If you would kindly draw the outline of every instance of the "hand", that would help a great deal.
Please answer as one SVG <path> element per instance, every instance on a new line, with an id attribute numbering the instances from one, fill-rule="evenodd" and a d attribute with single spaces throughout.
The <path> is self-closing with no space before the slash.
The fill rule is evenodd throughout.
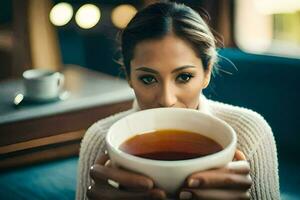
<path id="1" fill-rule="evenodd" d="M 164 191 L 156 188 L 154 188 L 154 184 L 151 179 L 142 175 L 124 170 L 125 169 L 115 168 L 110 164 L 109 157 L 107 154 L 101 153 L 98 157 L 95 164 L 91 167 L 90 171 L 90 175 L 93 180 L 93 184 L 89 187 L 87 193 L 87 197 L 92 200 L 114 200 L 112 199 L 121 200 L 139 200 L 165 199 L 166 195 Z M 119 184 L 119 187 L 115 187 L 109 184 L 109 180 L 114 182 Z"/>
<path id="2" fill-rule="evenodd" d="M 248 191 L 251 186 L 252 182 L 250 175 L 250 168 L 249 164 L 246 160 L 245 155 L 241 151 L 237 150 L 235 153 L 235 161 L 231 162 L 222 168 L 209 170 L 205 171 L 197 172 L 188 177 L 186 182 L 186 186 L 182 188 L 178 198 L 183 199 L 205 199 L 207 200 L 212 199 L 216 200 L 229 199 L 251 199 Z"/>

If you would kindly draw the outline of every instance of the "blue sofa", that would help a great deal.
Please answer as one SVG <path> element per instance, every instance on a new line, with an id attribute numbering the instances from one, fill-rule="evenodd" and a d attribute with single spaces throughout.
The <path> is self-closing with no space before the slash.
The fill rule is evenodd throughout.
<path id="1" fill-rule="evenodd" d="M 299 149 L 298 144 L 300 140 L 299 128 L 300 110 L 298 101 L 300 98 L 300 85 L 297 80 L 300 78 L 300 59 L 293 59 L 270 56 L 249 54 L 236 49 L 222 49 L 219 53 L 234 63 L 238 70 L 235 70 L 228 60 L 224 59 L 220 60 L 219 65 L 221 69 L 216 77 L 212 81 L 211 86 L 204 92 L 209 98 L 224 102 L 249 108 L 254 110 L 262 114 L 272 127 L 278 147 L 279 159 L 279 169 L 282 199 L 293 200 L 300 199 L 300 192 L 298 188 L 300 184 L 300 175 L 299 170 L 300 160 L 297 159 Z M 77 157 L 65 159 L 0 173 L 0 199 L 12 199 L 74 199 L 75 195 L 76 181 L 76 170 L 78 161 Z M 232 75 L 222 72 L 224 70 L 232 73 Z"/>

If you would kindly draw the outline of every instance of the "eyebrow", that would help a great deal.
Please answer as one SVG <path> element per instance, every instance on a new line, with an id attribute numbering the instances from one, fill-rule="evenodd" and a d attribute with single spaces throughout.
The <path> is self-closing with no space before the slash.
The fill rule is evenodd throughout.
<path id="1" fill-rule="evenodd" d="M 150 67 L 140 67 L 135 70 L 137 71 L 143 71 L 156 74 L 159 74 L 159 72 L 155 70 Z M 190 65 L 185 65 L 183 66 L 178 67 L 175 69 L 170 73 L 174 73 L 188 68 L 196 68 L 196 66 Z"/>

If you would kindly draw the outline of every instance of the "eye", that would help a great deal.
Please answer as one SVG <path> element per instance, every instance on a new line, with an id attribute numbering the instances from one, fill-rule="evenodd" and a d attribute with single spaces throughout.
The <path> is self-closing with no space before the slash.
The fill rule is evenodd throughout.
<path id="1" fill-rule="evenodd" d="M 192 74 L 188 73 L 181 73 L 183 74 L 179 74 L 176 78 L 176 82 L 177 81 L 180 83 L 185 83 L 189 82 L 190 79 L 194 77 Z"/>
<path id="2" fill-rule="evenodd" d="M 143 84 L 148 85 L 152 84 L 153 83 L 157 82 L 156 78 L 154 76 L 150 75 L 145 75 L 140 77 L 139 78 L 139 79 Z"/>

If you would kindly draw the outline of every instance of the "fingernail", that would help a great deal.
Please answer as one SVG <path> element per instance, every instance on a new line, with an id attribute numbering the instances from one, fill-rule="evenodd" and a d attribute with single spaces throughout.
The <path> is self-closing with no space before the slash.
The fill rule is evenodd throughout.
<path id="1" fill-rule="evenodd" d="M 90 170 L 93 170 L 94 168 L 94 166 L 92 166 L 91 165 Z"/>
<path id="2" fill-rule="evenodd" d="M 120 184 L 117 182 L 113 180 L 109 179 L 107 181 L 109 184 L 115 188 L 119 188 Z"/>
<path id="3" fill-rule="evenodd" d="M 188 186 L 193 188 L 198 187 L 199 187 L 200 183 L 201 182 L 197 179 L 192 179 L 188 182 Z"/>
<path id="4" fill-rule="evenodd" d="M 152 189 L 153 187 L 153 182 L 151 181 L 144 181 L 146 182 L 141 182 L 141 187 L 145 189 Z"/>
<path id="5" fill-rule="evenodd" d="M 246 192 L 246 198 L 250 198 L 251 196 L 250 197 L 250 192 Z"/>
<path id="6" fill-rule="evenodd" d="M 166 194 L 162 191 L 158 191 L 160 192 L 153 192 L 152 195 L 152 199 L 156 199 L 154 200 L 158 199 L 156 200 L 166 199 Z"/>
<path id="7" fill-rule="evenodd" d="M 191 199 L 192 197 L 192 193 L 187 191 L 184 191 L 180 192 L 179 198 L 183 200 Z"/>
<path id="8" fill-rule="evenodd" d="M 89 185 L 88 190 L 91 190 L 91 186 L 90 187 Z"/>

